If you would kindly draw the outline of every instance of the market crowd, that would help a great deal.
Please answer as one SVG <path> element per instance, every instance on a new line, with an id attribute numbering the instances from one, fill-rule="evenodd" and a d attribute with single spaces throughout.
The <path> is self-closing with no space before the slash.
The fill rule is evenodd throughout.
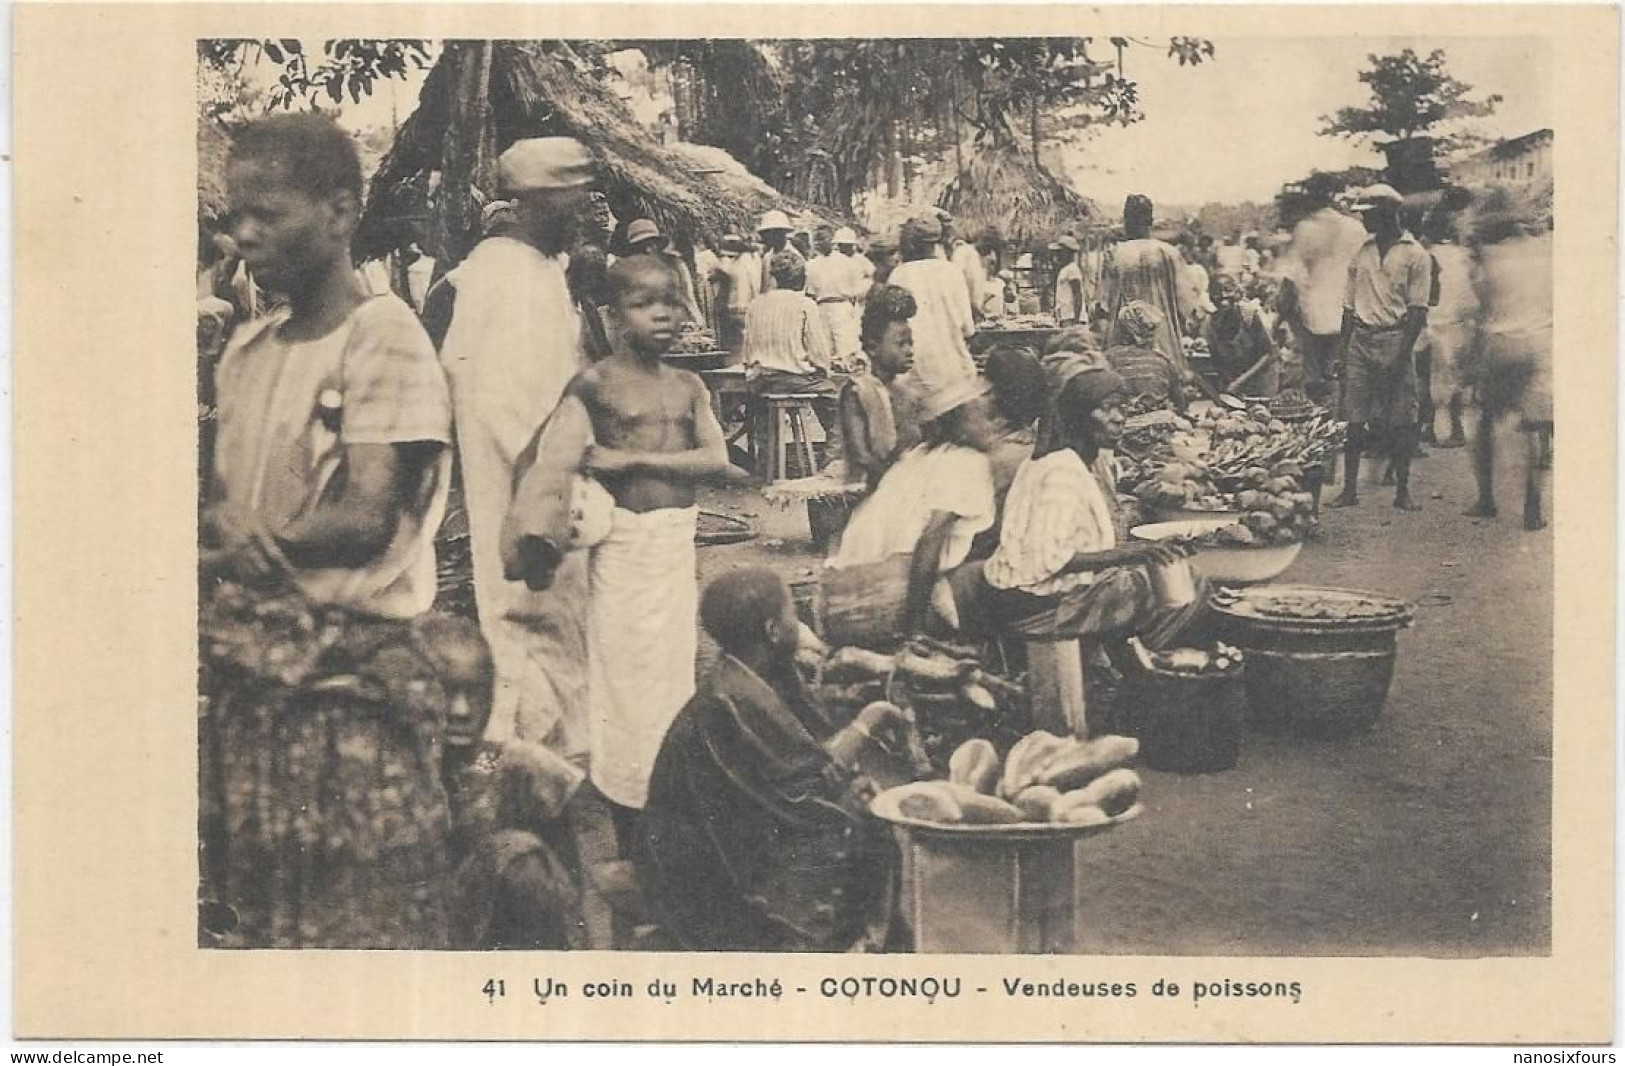
<path id="1" fill-rule="evenodd" d="M 1395 190 L 1375 185 L 1349 205 L 1321 204 L 1284 238 L 1159 236 L 1151 200 L 1129 196 L 1119 226 L 1083 225 L 1032 247 L 1014 248 L 991 230 L 966 237 L 945 210 L 927 211 L 882 234 L 765 213 L 756 231 L 682 248 L 646 218 L 606 225 L 593 153 L 570 137 L 525 138 L 504 150 L 474 251 L 443 276 L 414 244 L 387 266 L 351 263 L 362 175 L 351 139 L 325 117 L 261 119 L 236 134 L 227 171 L 232 212 L 199 285 L 199 348 L 208 359 L 200 623 L 201 916 L 207 942 L 251 947 L 584 948 L 587 809 L 605 815 L 648 925 L 685 949 L 830 950 L 906 948 L 891 834 L 867 814 L 863 752 L 903 742 L 908 714 L 882 703 L 843 720 L 814 699 L 797 662 L 819 650 L 782 579 L 767 570 L 738 569 L 699 589 L 694 555 L 699 488 L 738 477 L 708 382 L 667 359 L 696 326 L 713 336 L 752 394 L 805 398 L 829 441 L 823 478 L 845 493 L 823 580 L 838 586 L 897 589 L 907 631 L 1021 646 L 1036 708 L 1055 731 L 1087 732 L 1083 674 L 1093 653 L 1107 670 L 1128 637 L 1165 648 L 1203 631 L 1203 596 L 1170 606 L 1152 578 L 1183 549 L 1126 538 L 1132 501 L 1119 499 L 1114 453 L 1132 414 L 1297 391 L 1348 421 L 1341 505 L 1356 505 L 1363 458 L 1385 460 L 1402 510 L 1416 507 L 1411 464 L 1424 442 L 1463 444 L 1463 405 L 1479 405 L 1477 514 L 1492 514 L 1493 426 L 1513 414 L 1530 433 L 1526 525 L 1542 522 L 1538 476 L 1550 435 L 1550 225 L 1442 205 L 1413 220 Z M 455 480 L 467 516 L 478 623 L 436 610 L 436 540 Z M 1040 349 L 996 341 L 987 325 L 1033 319 L 1058 327 Z M 721 652 L 696 686 L 697 626 Z M 1437 393 L 1450 420 L 1444 439 L 1433 436 Z"/>

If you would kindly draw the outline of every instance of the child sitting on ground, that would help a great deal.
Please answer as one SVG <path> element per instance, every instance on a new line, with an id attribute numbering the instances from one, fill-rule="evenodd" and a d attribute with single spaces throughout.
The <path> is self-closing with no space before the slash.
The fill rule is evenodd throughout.
<path id="1" fill-rule="evenodd" d="M 694 373 L 670 367 L 661 360 L 675 342 L 684 314 L 676 273 L 659 257 L 635 256 L 617 261 L 608 271 L 606 289 L 616 340 L 614 353 L 576 377 L 547 426 L 536 466 L 544 472 L 558 461 L 545 455 L 551 441 L 579 441 L 591 435 L 578 469 L 601 482 L 614 499 L 614 512 L 607 536 L 591 548 L 588 617 L 591 780 L 610 802 L 618 836 L 624 841 L 646 797 L 649 775 L 667 726 L 692 694 L 696 648 L 696 483 L 725 474 L 729 466 L 725 442 L 703 381 Z M 517 509 L 536 497 L 522 484 L 515 503 Z"/>

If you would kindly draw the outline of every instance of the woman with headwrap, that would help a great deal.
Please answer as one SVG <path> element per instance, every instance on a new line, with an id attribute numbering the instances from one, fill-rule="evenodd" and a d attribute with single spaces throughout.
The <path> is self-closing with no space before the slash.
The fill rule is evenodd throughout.
<path id="1" fill-rule="evenodd" d="M 1164 320 L 1160 311 L 1144 301 L 1132 301 L 1123 308 L 1118 321 L 1120 335 L 1125 340 L 1108 348 L 1105 354 L 1112 368 L 1125 379 L 1130 400 L 1157 407 L 1170 407 L 1182 413 L 1187 409 L 1182 376 L 1172 360 L 1155 349 L 1156 335 Z"/>
<path id="2" fill-rule="evenodd" d="M 1124 211 L 1124 229 L 1127 239 L 1112 247 L 1103 269 L 1103 303 L 1109 316 L 1108 344 L 1123 343 L 1126 338 L 1120 333 L 1122 311 L 1131 301 L 1144 301 L 1157 309 L 1165 318 L 1158 329 L 1154 348 L 1172 360 L 1182 373 L 1187 369 L 1182 339 L 1188 309 L 1185 305 L 1185 263 L 1179 252 L 1171 245 L 1151 237 L 1154 209 L 1149 198 L 1135 193 L 1127 198 Z"/>
<path id="3" fill-rule="evenodd" d="M 1102 461 L 1122 435 L 1127 384 L 1118 373 L 1086 357 L 1051 363 L 1051 405 L 1040 421 L 1034 455 L 1019 470 L 1005 503 L 998 548 L 976 576 L 985 582 L 985 609 L 999 629 L 1026 639 L 1039 714 L 1056 727 L 1083 732 L 1081 638 L 1122 638 L 1137 634 L 1151 647 L 1165 647 L 1190 626 L 1202 608 L 1201 594 L 1188 606 L 1164 608 L 1153 589 L 1148 568 L 1176 560 L 1181 550 L 1163 543 L 1117 543 L 1115 486 Z M 974 575 L 958 573 L 952 578 L 957 593 Z"/>

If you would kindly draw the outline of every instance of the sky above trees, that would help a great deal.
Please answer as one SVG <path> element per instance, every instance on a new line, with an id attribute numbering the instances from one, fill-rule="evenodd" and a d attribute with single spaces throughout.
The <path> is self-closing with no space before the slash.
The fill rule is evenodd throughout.
<path id="1" fill-rule="evenodd" d="M 1381 156 L 1371 148 L 1319 135 L 1320 117 L 1367 100 L 1367 88 L 1356 79 L 1371 53 L 1385 54 L 1409 47 L 1423 53 L 1443 47 L 1451 73 L 1474 87 L 1474 96 L 1501 95 L 1504 99 L 1493 116 L 1475 123 L 1490 138 L 1513 137 L 1554 124 L 1550 59 L 1542 43 L 1523 38 L 1403 38 L 1372 36 L 1356 38 L 1215 38 L 1215 60 L 1190 68 L 1149 55 L 1139 58 L 1132 71 L 1147 120 L 1129 127 L 1105 127 L 1082 147 L 1045 156 L 1046 165 L 1061 164 L 1079 191 L 1112 209 L 1131 191 L 1145 192 L 1159 203 L 1197 206 L 1209 202 L 1269 201 L 1283 184 L 1316 170 L 1338 170 L 1354 165 L 1381 166 Z M 412 111 L 422 74 L 381 84 L 357 105 L 346 100 L 341 121 L 354 128 L 389 126 L 392 104 L 401 120 Z"/>

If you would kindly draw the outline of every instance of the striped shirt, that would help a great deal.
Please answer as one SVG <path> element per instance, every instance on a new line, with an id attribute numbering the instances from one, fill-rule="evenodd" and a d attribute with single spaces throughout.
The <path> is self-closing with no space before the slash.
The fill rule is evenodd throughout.
<path id="1" fill-rule="evenodd" d="M 828 366 L 831 358 L 829 336 L 814 302 L 799 291 L 778 290 L 759 295 L 751 304 L 746 318 L 744 351 L 746 366 L 797 374 L 812 374 Z"/>
<path id="2" fill-rule="evenodd" d="M 1077 553 L 1101 551 L 1116 546 L 1116 533 L 1111 509 L 1094 474 L 1074 450 L 1066 449 L 1026 461 L 1018 471 L 1004 503 L 999 547 L 985 565 L 984 578 L 993 589 L 1018 589 L 1036 595 L 1055 595 L 1094 583 L 1094 573 L 1066 571 Z"/>

